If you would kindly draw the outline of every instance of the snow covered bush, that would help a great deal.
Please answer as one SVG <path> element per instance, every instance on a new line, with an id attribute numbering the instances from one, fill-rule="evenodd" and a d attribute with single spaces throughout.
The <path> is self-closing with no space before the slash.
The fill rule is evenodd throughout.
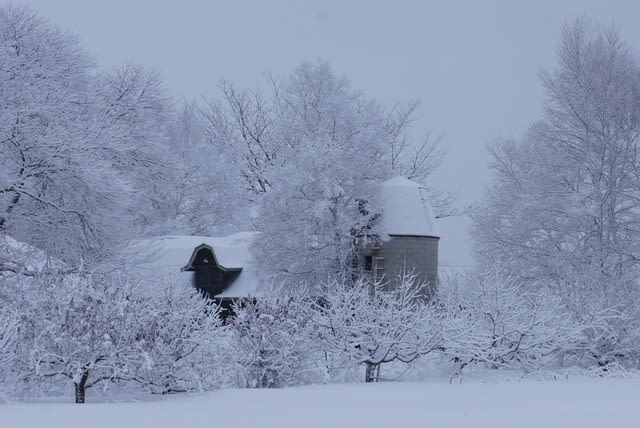
<path id="1" fill-rule="evenodd" d="M 273 388 L 317 382 L 322 379 L 321 359 L 313 345 L 311 300 L 300 293 L 277 293 L 270 296 L 243 300 L 234 306 L 235 315 L 229 321 L 228 361 L 233 364 L 229 367 L 230 380 L 233 385 L 251 388 Z"/>
<path id="2" fill-rule="evenodd" d="M 386 288 L 383 283 L 360 280 L 354 283 L 347 281 L 334 281 L 325 286 L 325 300 L 316 306 L 317 311 L 313 319 L 318 329 L 317 345 L 326 356 L 326 367 L 329 377 L 334 377 L 350 367 L 364 365 L 366 369 L 365 382 L 377 382 L 380 378 L 380 369 L 383 364 L 393 362 L 409 363 L 432 352 L 442 349 L 442 326 L 440 322 L 440 316 L 432 304 L 424 300 L 421 293 L 427 284 L 416 283 L 412 275 L 404 275 L 393 288 Z"/>
<path id="3" fill-rule="evenodd" d="M 494 369 L 508 368 L 530 373 L 542 370 L 556 369 L 563 366 L 593 364 L 585 361 L 585 356 L 597 341 L 593 339 L 598 335 L 605 335 L 611 322 L 621 322 L 620 314 L 611 310 L 592 311 L 589 317 L 578 318 L 547 288 L 542 283 L 535 289 L 525 278 L 508 272 L 502 268 L 493 266 L 479 272 L 473 272 L 442 283 L 439 291 L 438 302 L 444 321 L 444 347 L 454 367 L 454 374 L 460 375 L 463 369 L 471 365 Z"/>
<path id="4" fill-rule="evenodd" d="M 640 368 L 640 287 L 638 287 L 635 269 L 605 278 L 596 265 L 589 268 L 582 268 L 582 272 L 564 280 L 566 286 L 560 298 L 564 305 L 564 317 L 571 319 L 582 328 L 582 337 L 580 342 L 566 353 L 569 362 L 582 367 L 594 367 L 607 372 L 611 364 L 626 368 Z"/>
<path id="5" fill-rule="evenodd" d="M 15 353 L 15 344 L 17 332 L 17 317 L 6 308 L 2 307 L 0 314 L 0 369 L 2 369 L 2 373 L 12 364 Z"/>
<path id="6" fill-rule="evenodd" d="M 169 286 L 155 290 L 140 290 L 138 286 L 127 279 L 106 275 L 74 275 L 46 276 L 20 281 L 5 292 L 12 294 L 6 303 L 19 308 L 14 360 L 6 372 L 12 383 L 7 394 L 33 397 L 43 393 L 64 393 L 68 385 L 74 385 L 76 403 L 84 402 L 87 389 L 100 385 L 106 389 L 116 386 L 127 389 L 164 393 L 211 389 L 217 387 L 220 376 L 216 358 L 219 336 L 216 331 L 220 323 L 216 307 L 193 289 Z"/>
<path id="7" fill-rule="evenodd" d="M 17 318 L 14 314 L 10 312 L 8 307 L 0 304 L 0 404 L 5 400 L 3 391 L 8 381 L 8 375 L 13 366 L 16 355 L 16 343 L 18 326 L 17 322 Z"/>
<path id="8" fill-rule="evenodd" d="M 155 393 L 168 393 L 209 390 L 219 387 L 226 366 L 220 361 L 224 340 L 217 306 L 205 298 L 195 289 L 178 286 L 167 286 L 149 299 L 146 312 L 137 314 L 135 337 L 137 350 L 142 358 L 141 363 L 133 379 Z"/>
<path id="9" fill-rule="evenodd" d="M 32 302 L 23 302 L 29 310 L 24 316 L 31 319 L 25 324 L 22 339 L 32 338 L 28 352 L 28 371 L 23 378 L 29 383 L 38 383 L 50 381 L 60 386 L 59 381 L 65 379 L 74 385 L 76 403 L 83 403 L 87 389 L 96 385 L 129 380 L 135 375 L 136 369 L 141 363 L 141 354 L 137 352 L 135 332 L 140 314 L 145 312 L 146 301 L 135 296 L 131 284 L 126 281 L 119 281 L 99 275 L 74 275 L 61 278 L 44 278 L 36 283 L 31 295 Z"/>

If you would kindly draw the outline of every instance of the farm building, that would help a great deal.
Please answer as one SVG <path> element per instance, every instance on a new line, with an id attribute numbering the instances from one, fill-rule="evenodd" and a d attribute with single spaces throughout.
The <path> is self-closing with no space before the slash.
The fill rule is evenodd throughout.
<path id="1" fill-rule="evenodd" d="M 363 273 L 392 287 L 403 273 L 416 275 L 416 280 L 430 284 L 425 293 L 432 295 L 436 291 L 438 274 L 438 246 L 440 237 L 437 231 L 435 217 L 424 188 L 420 184 L 403 177 L 395 177 L 381 184 L 380 201 L 381 211 L 377 229 L 384 235 L 359 241 L 358 256 L 358 265 Z"/>
<path id="2" fill-rule="evenodd" d="M 258 296 L 261 290 L 259 282 L 255 274 L 250 249 L 251 242 L 260 237 L 258 232 L 242 232 L 223 237 L 189 236 L 166 236 L 138 241 L 132 248 L 137 260 L 135 269 L 143 275 L 145 282 L 162 282 L 171 281 L 194 286 L 208 296 L 227 306 L 236 299 Z M 419 184 L 402 177 L 397 177 L 383 183 L 380 188 L 381 211 L 377 229 L 383 234 L 369 238 L 356 237 L 358 253 L 356 263 L 358 273 L 384 282 L 391 288 L 401 274 L 408 273 L 414 274 L 418 280 L 429 283 L 426 293 L 431 296 L 435 290 L 438 273 L 438 248 L 439 236 L 436 231 L 435 220 L 431 207 L 425 197 L 424 190 Z"/>
<path id="3" fill-rule="evenodd" d="M 228 307 L 234 300 L 259 295 L 258 282 L 252 272 L 249 247 L 251 242 L 258 234 L 253 232 L 243 232 L 221 237 L 169 235 L 137 241 L 127 252 L 134 255 L 129 258 L 135 261 L 134 271 L 146 287 L 155 290 L 166 285 L 192 286 L 200 290 L 205 295 L 218 301 L 224 307 Z"/>

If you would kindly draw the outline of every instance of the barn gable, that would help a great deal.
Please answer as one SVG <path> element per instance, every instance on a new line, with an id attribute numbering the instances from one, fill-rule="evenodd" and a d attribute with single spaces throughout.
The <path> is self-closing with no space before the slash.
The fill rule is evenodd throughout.
<path id="1" fill-rule="evenodd" d="M 227 289 L 237 278 L 242 270 L 242 267 L 226 267 L 220 264 L 216 257 L 214 248 L 207 244 L 203 243 L 195 248 L 187 264 L 181 268 L 181 272 L 194 272 L 191 283 L 208 297 L 213 298 Z"/>

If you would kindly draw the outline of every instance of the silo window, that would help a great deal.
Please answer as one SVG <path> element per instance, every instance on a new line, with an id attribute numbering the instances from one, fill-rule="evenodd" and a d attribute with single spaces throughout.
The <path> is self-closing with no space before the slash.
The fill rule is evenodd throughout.
<path id="1" fill-rule="evenodd" d="M 371 256 L 365 256 L 364 259 L 364 270 L 367 271 L 371 271 L 373 267 L 373 257 Z"/>

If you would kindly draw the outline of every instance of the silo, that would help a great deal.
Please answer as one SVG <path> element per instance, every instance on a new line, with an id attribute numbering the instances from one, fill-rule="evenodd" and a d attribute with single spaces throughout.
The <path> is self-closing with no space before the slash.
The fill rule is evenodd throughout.
<path id="1" fill-rule="evenodd" d="M 380 279 L 389 287 L 397 285 L 399 278 L 406 273 L 414 273 L 417 281 L 429 283 L 428 287 L 425 291 L 425 297 L 433 296 L 437 288 L 438 266 L 438 245 L 440 237 L 436 229 L 435 218 L 424 187 L 419 184 L 404 177 L 396 177 L 381 183 L 379 204 L 381 210 L 378 228 L 381 239 L 371 240 L 360 248 L 360 264 L 364 271 L 369 271 L 372 277 Z"/>

